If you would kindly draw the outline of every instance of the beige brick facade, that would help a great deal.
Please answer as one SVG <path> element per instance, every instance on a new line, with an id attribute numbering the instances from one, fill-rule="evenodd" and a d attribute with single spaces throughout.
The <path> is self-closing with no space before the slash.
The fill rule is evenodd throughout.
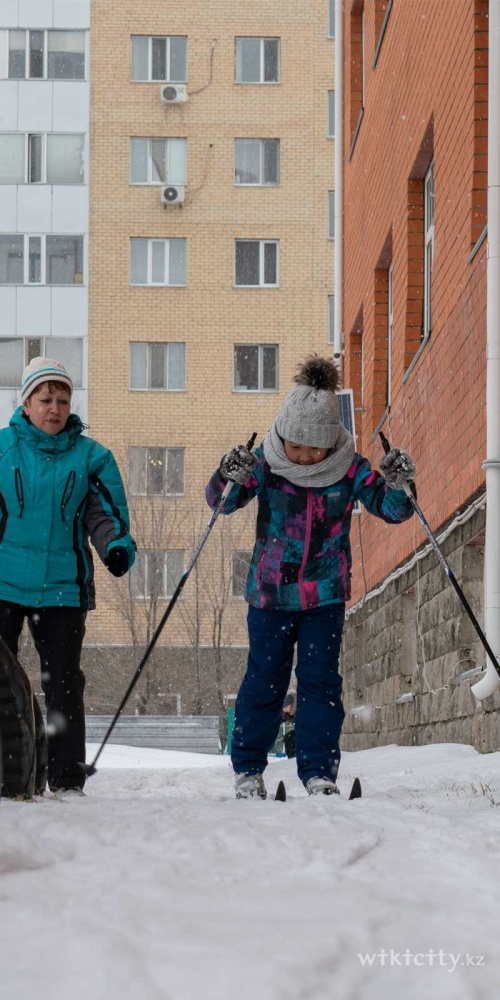
<path id="1" fill-rule="evenodd" d="M 91 43 L 91 77 L 89 411 L 90 433 L 114 450 L 126 480 L 129 446 L 185 447 L 185 497 L 154 503 L 154 517 L 164 521 L 160 532 L 164 548 L 185 549 L 186 562 L 209 515 L 202 488 L 224 452 L 234 444 L 246 441 L 255 429 L 260 443 L 291 383 L 295 366 L 310 349 L 328 353 L 328 296 L 333 293 L 333 242 L 328 239 L 328 193 L 334 186 L 334 141 L 328 137 L 328 91 L 334 87 L 334 41 L 328 37 L 328 0 L 256 0 L 250 5 L 242 0 L 174 0 L 167 5 L 161 0 L 95 0 L 92 6 Z M 159 187 L 130 185 L 130 137 L 185 137 L 187 141 L 187 185 L 184 206 L 161 206 Z M 167 106 L 160 101 L 160 83 L 131 83 L 131 36 L 187 36 L 187 102 Z M 134 341 L 186 343 L 186 387 L 184 392 L 129 390 L 129 342 Z M 130 287 L 130 238 L 183 238 L 187 239 L 186 287 Z M 234 184 L 234 138 L 280 138 L 280 184 L 276 187 L 239 187 Z M 234 392 L 233 387 L 233 345 L 237 343 L 279 345 L 279 387 L 277 392 Z M 279 288 L 239 288 L 234 286 L 235 239 L 279 240 Z M 278 84 L 235 84 L 235 39 L 240 36 L 280 38 L 280 75 Z M 214 581 L 229 570 L 231 549 L 252 547 L 253 513 L 236 515 L 221 559 L 219 527 L 200 562 L 201 599 L 206 600 Z M 130 631 L 114 608 L 116 590 L 104 571 L 98 574 L 98 610 L 90 617 L 87 641 L 95 645 L 130 644 Z M 161 643 L 187 646 L 187 615 L 194 622 L 196 581 L 192 573 L 180 613 L 174 612 Z M 230 597 L 225 622 L 225 644 L 246 644 L 244 601 Z M 135 533 L 143 537 L 143 520 L 151 524 L 151 502 L 132 500 Z M 210 645 L 212 625 L 209 613 L 203 615 L 200 643 Z"/>

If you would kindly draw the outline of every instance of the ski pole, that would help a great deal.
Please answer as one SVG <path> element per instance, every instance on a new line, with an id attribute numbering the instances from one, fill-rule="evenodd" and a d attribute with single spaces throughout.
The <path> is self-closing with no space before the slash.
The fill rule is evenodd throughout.
<path id="1" fill-rule="evenodd" d="M 219 514 L 234 484 L 233 480 L 228 480 L 223 492 L 214 509 L 211 517 L 201 537 L 188 565 L 181 578 L 153 636 L 131 680 L 129 685 L 98 749 L 93 761 L 89 764 L 83 763 L 79 765 L 86 776 L 91 776 L 97 772 L 96 764 L 120 716 L 127 701 L 135 687 L 140 676 L 173 609 L 201 552 Z M 248 451 L 252 450 L 257 435 L 255 431 L 246 446 Z"/>
<path id="2" fill-rule="evenodd" d="M 402 487 L 412 504 L 442 567 L 462 604 L 499 678 L 500 676 L 500 666 L 477 619 L 454 574 L 446 560 L 416 499 L 408 483 L 403 483 Z M 488 683 L 484 684 L 486 676 L 470 689 L 478 700 L 488 697 L 498 685 L 498 678 L 495 678 L 495 684 L 493 688 L 490 677 Z M 379 434 L 386 455 L 391 447 L 385 435 L 380 431 Z"/>

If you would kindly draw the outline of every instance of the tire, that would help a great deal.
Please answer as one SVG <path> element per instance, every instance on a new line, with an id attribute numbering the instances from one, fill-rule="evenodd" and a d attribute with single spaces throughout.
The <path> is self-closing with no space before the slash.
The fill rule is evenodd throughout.
<path id="1" fill-rule="evenodd" d="M 0 638 L 0 740 L 2 748 L 3 770 L 1 790 L 4 796 L 12 798 L 18 797 L 31 799 L 35 793 L 43 791 L 45 786 L 47 770 L 47 743 L 44 723 L 39 706 L 28 677 L 18 660 Z"/>

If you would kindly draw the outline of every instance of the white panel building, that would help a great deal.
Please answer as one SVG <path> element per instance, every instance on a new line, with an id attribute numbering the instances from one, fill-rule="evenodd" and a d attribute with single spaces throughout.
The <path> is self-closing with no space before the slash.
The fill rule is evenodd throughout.
<path id="1" fill-rule="evenodd" d="M 0 0 L 0 426 L 6 425 L 19 401 L 19 386 L 23 367 L 37 354 L 63 360 L 75 384 L 73 407 L 85 420 L 87 412 L 88 263 L 89 205 L 89 130 L 90 0 Z"/>

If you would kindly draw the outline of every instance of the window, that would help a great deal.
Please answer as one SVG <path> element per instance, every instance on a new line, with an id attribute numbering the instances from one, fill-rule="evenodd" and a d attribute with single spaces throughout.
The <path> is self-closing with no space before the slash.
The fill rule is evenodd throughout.
<path id="1" fill-rule="evenodd" d="M 24 79 L 85 80 L 85 32 L 68 30 L 9 30 L 8 35 L 8 78 L 13 79 Z"/>
<path id="2" fill-rule="evenodd" d="M 242 37 L 237 37 L 236 42 L 236 83 L 279 83 L 279 38 Z"/>
<path id="3" fill-rule="evenodd" d="M 187 144 L 185 138 L 131 138 L 131 184 L 161 184 L 165 183 L 184 185 L 187 179 L 186 148 Z"/>
<path id="4" fill-rule="evenodd" d="M 13 184 L 36 183 L 63 184 L 78 184 L 84 182 L 84 134 L 9 134 L 0 134 L 0 183 Z"/>
<path id="5" fill-rule="evenodd" d="M 239 344 L 234 346 L 234 391 L 278 391 L 278 346 L 272 345 Z"/>
<path id="6" fill-rule="evenodd" d="M 279 185 L 280 140 L 276 139 L 235 139 L 235 185 Z"/>
<path id="7" fill-rule="evenodd" d="M 334 344 L 335 340 L 335 295 L 328 295 L 328 344 Z"/>
<path id="8" fill-rule="evenodd" d="M 430 335 L 432 328 L 432 272 L 434 248 L 434 165 L 432 162 L 424 178 L 424 234 L 425 238 L 424 249 L 424 290 L 423 313 L 423 331 L 422 342 L 426 341 Z"/>
<path id="9" fill-rule="evenodd" d="M 252 555 L 252 551 L 242 550 L 235 550 L 232 554 L 232 596 L 240 598 L 244 597 L 244 592 Z"/>
<path id="10" fill-rule="evenodd" d="M 152 390 L 183 391 L 185 387 L 185 343 L 158 343 L 130 342 L 130 388 L 134 390 Z"/>
<path id="11" fill-rule="evenodd" d="M 187 36 L 165 36 L 153 37 L 134 35 L 131 39 L 131 81 L 142 82 L 154 81 L 187 82 Z"/>
<path id="12" fill-rule="evenodd" d="M 130 592 L 132 599 L 139 599 L 150 598 L 165 599 L 172 596 L 184 572 L 184 550 L 162 550 L 138 551 L 135 563 L 129 575 Z"/>
<path id="13" fill-rule="evenodd" d="M 393 334 L 393 265 L 391 264 L 388 270 L 388 349 L 387 372 L 386 409 L 389 409 L 392 402 L 392 356 Z"/>
<path id="14" fill-rule="evenodd" d="M 25 137 L 21 134 L 0 134 L 0 183 L 5 184 L 15 184 L 24 183 L 25 179 Z"/>
<path id="15" fill-rule="evenodd" d="M 184 464 L 185 448 L 129 447 L 129 488 L 132 495 L 184 495 Z"/>
<path id="16" fill-rule="evenodd" d="M 131 238 L 131 247 L 130 285 L 159 286 L 186 286 L 186 240 L 182 238 L 162 239 L 153 239 Z"/>
<path id="17" fill-rule="evenodd" d="M 328 138 L 335 138 L 335 90 L 328 90 Z"/>
<path id="18" fill-rule="evenodd" d="M 83 236 L 59 235 L 35 236 L 7 235 L 1 234 L 0 239 L 0 284 L 37 284 L 60 285 L 83 283 Z"/>
<path id="19" fill-rule="evenodd" d="M 278 241 L 250 240 L 235 240 L 235 285 L 240 286 L 247 286 L 276 287 L 278 283 Z"/>
<path id="20" fill-rule="evenodd" d="M 335 38 L 335 6 L 336 0 L 328 0 L 328 38 Z"/>
<path id="21" fill-rule="evenodd" d="M 335 191 L 329 191 L 328 194 L 328 237 L 331 241 L 335 238 Z"/>
<path id="22" fill-rule="evenodd" d="M 62 362 L 70 374 L 75 388 L 83 388 L 83 338 L 65 338 L 53 337 L 25 338 L 18 337 L 14 338 L 0 338 L 0 388 L 20 389 L 23 368 L 36 357 L 43 356 L 51 358 L 56 358 Z"/>

